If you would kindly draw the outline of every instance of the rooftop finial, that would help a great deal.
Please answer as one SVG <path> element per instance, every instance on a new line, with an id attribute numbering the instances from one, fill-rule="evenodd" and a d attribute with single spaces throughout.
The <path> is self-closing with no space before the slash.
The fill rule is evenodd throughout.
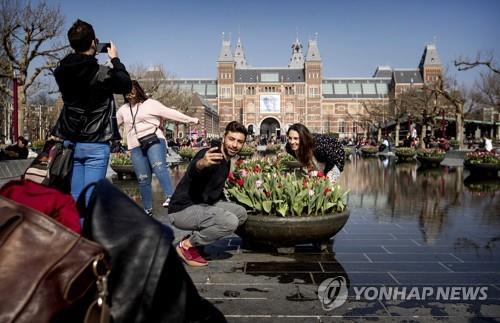
<path id="1" fill-rule="evenodd" d="M 225 39 L 225 34 L 226 33 L 222 32 L 222 41 L 226 40 Z"/>

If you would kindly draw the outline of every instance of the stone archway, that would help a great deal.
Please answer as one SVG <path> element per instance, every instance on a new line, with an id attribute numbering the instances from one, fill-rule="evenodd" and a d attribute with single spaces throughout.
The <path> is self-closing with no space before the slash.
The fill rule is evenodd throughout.
<path id="1" fill-rule="evenodd" d="M 280 128 L 280 124 L 278 120 L 274 118 L 269 117 L 264 119 L 261 123 L 260 128 L 260 135 L 269 138 L 273 136 L 274 136 L 279 139 L 281 130 Z"/>

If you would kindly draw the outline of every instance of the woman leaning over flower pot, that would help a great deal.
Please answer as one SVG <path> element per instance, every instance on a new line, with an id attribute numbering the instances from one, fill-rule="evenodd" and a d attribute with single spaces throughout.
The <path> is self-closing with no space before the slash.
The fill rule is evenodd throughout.
<path id="1" fill-rule="evenodd" d="M 344 166 L 345 154 L 341 144 L 333 137 L 317 134 L 311 134 L 308 128 L 300 123 L 296 123 L 289 127 L 287 134 L 288 141 L 285 148 L 287 152 L 295 157 L 306 168 L 308 172 L 321 171 L 334 183 L 337 181 Z"/>
<path id="2" fill-rule="evenodd" d="M 127 136 L 127 141 L 128 147 L 131 151 L 131 158 L 137 178 L 142 202 L 146 213 L 152 216 L 152 191 L 151 187 L 152 171 L 156 175 L 165 194 L 166 199 L 162 206 L 168 207 L 173 190 L 166 160 L 166 141 L 161 126 L 162 120 L 171 120 L 186 123 L 198 123 L 198 119 L 190 117 L 182 113 L 171 108 L 167 108 L 161 103 L 153 99 L 149 99 L 144 91 L 137 81 L 132 81 L 132 91 L 125 96 L 126 104 L 120 107 L 117 113 L 118 126 L 124 125 L 124 132 Z M 147 144 L 144 139 L 147 135 L 150 139 Z M 154 138 L 153 134 L 158 138 Z"/>

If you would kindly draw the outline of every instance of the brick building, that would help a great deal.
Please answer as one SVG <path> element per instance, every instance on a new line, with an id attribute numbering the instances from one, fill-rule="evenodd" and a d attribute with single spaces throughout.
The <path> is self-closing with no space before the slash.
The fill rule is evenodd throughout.
<path id="1" fill-rule="evenodd" d="M 321 56 L 317 39 L 309 40 L 307 51 L 303 53 L 303 46 L 297 38 L 291 47 L 291 57 L 286 67 L 252 67 L 248 65 L 241 40 L 238 38 L 234 51 L 229 40 L 223 38 L 220 53 L 216 63 L 217 71 L 217 78 L 212 80 L 202 79 L 185 79 L 173 81 L 180 89 L 197 93 L 211 106 L 217 109 L 220 121 L 219 128 L 221 133 L 227 123 L 233 120 L 241 121 L 252 133 L 270 136 L 284 134 L 291 123 L 302 122 L 313 132 L 337 134 L 341 137 L 354 137 L 358 135 L 367 135 L 369 125 L 362 121 L 366 110 L 362 107 L 364 103 L 377 104 L 386 108 L 389 114 L 391 98 L 396 97 L 408 87 L 422 87 L 425 82 L 434 82 L 442 72 L 442 67 L 435 44 L 430 44 L 425 47 L 420 63 L 417 68 L 393 68 L 386 66 L 378 66 L 372 77 L 337 78 L 324 76 Z"/>

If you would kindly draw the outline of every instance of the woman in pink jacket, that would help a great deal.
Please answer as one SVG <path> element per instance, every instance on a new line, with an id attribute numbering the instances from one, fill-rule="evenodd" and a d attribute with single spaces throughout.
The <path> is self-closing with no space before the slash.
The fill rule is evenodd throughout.
<path id="1" fill-rule="evenodd" d="M 164 207 L 168 207 L 170 196 L 174 193 L 166 160 L 167 147 L 162 128 L 162 120 L 170 120 L 185 123 L 198 123 L 198 119 L 190 117 L 176 110 L 166 107 L 159 102 L 153 99 L 149 99 L 137 81 L 132 81 L 132 91 L 125 96 L 127 103 L 120 107 L 117 113 L 117 121 L 119 126 L 123 125 L 127 140 L 128 147 L 131 152 L 131 157 L 134 169 L 138 180 L 139 188 L 144 209 L 148 215 L 152 215 L 152 190 L 151 186 L 152 172 L 156 175 L 164 191 L 166 200 L 163 204 Z M 138 139 L 155 133 L 158 140 L 150 140 L 151 145 L 141 145 Z"/>

